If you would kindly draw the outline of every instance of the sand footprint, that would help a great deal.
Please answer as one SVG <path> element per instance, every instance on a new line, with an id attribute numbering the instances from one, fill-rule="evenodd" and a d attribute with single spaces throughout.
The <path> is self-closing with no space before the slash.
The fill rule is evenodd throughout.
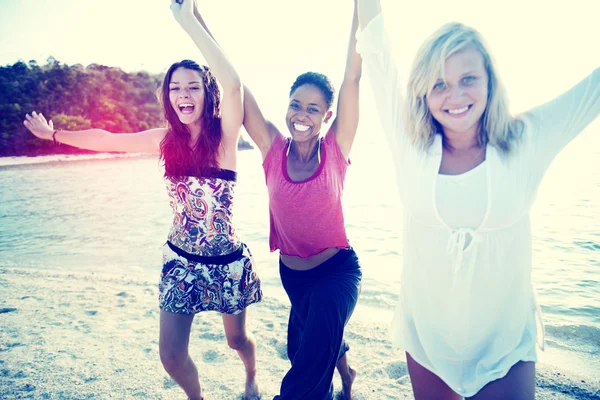
<path id="1" fill-rule="evenodd" d="M 164 377 L 163 386 L 164 389 L 170 389 L 175 388 L 178 386 L 176 382 L 172 379 L 169 377 Z"/>
<path id="2" fill-rule="evenodd" d="M 214 350 L 209 350 L 203 353 L 203 358 L 204 362 L 211 363 L 220 362 L 222 359 L 221 355 L 216 351 Z"/>
<path id="3" fill-rule="evenodd" d="M 225 340 L 225 335 L 221 332 L 222 333 L 212 332 L 205 332 L 197 336 L 201 339 L 209 340 L 213 341 L 217 341 L 221 342 L 221 341 Z"/>
<path id="4" fill-rule="evenodd" d="M 155 308 L 153 308 L 151 309 L 145 313 L 145 317 L 156 317 L 157 311 Z"/>
<path id="5" fill-rule="evenodd" d="M 288 360 L 287 347 L 288 346 L 284 343 L 278 343 L 275 345 L 275 349 L 277 353 L 277 354 L 280 358 L 284 360 Z"/>
<path id="6" fill-rule="evenodd" d="M 20 371 L 16 373 L 13 377 L 14 378 L 20 378 L 18 379 L 26 378 L 27 376 L 27 375 L 24 371 Z"/>
<path id="7" fill-rule="evenodd" d="M 21 297 L 21 300 L 29 299 L 33 299 L 38 301 L 42 301 L 44 299 L 40 298 L 41 297 L 26 295 L 28 296 L 25 296 Z"/>
<path id="8" fill-rule="evenodd" d="M 407 368 L 406 363 L 401 361 L 396 361 L 398 362 L 393 362 L 389 364 L 384 368 L 389 378 L 396 380 L 408 375 L 408 371 Z"/>
<path id="9" fill-rule="evenodd" d="M 26 384 L 20 388 L 20 391 L 25 392 L 30 392 L 35 390 L 36 388 L 37 387 L 28 383 Z"/>
<path id="10" fill-rule="evenodd" d="M 73 328 L 75 330 L 80 331 L 87 334 L 91 333 L 92 329 L 91 331 L 90 325 L 85 322 L 81 320 L 76 322 L 79 325 L 74 325 Z"/>

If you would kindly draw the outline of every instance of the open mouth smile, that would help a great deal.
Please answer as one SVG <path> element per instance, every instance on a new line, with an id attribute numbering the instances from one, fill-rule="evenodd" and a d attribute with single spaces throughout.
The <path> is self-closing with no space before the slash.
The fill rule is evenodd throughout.
<path id="1" fill-rule="evenodd" d="M 453 117 L 461 117 L 467 114 L 470 109 L 471 109 L 472 105 L 468 105 L 462 108 L 450 109 L 445 110 L 443 111 Z"/>
<path id="2" fill-rule="evenodd" d="M 182 103 L 177 106 L 182 114 L 192 114 L 195 108 L 195 106 L 191 103 Z"/>
<path id="3" fill-rule="evenodd" d="M 310 126 L 297 123 L 295 123 L 294 122 L 293 127 L 296 131 L 303 132 L 305 132 L 309 130 L 310 128 Z"/>

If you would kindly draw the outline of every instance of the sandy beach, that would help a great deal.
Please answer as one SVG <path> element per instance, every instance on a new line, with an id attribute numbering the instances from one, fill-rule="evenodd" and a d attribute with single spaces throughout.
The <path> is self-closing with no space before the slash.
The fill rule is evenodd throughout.
<path id="1" fill-rule="evenodd" d="M 0 267 L 0 288 L 3 293 L 0 306 L 0 399 L 185 399 L 185 395 L 161 368 L 158 351 L 158 318 L 156 277 L 141 273 L 124 275 L 92 272 L 65 273 L 41 269 Z M 353 318 L 347 329 L 347 339 L 351 347 L 351 362 L 359 374 L 354 386 L 355 399 L 412 399 L 404 355 L 387 342 L 385 324 L 364 322 L 364 318 Z M 190 348 L 192 357 L 197 363 L 205 390 L 210 399 L 241 399 L 243 384 L 243 367 L 235 352 L 227 347 L 219 313 L 205 313 L 196 318 L 192 331 Z M 263 399 L 271 399 L 278 391 L 280 381 L 288 367 L 285 342 L 288 304 L 271 296 L 266 289 L 264 302 L 250 308 L 249 327 L 255 333 L 258 349 L 259 380 L 263 393 Z M 600 382 L 584 382 L 576 376 L 565 376 L 548 365 L 538 367 L 537 398 L 542 399 L 600 399 Z M 342 386 L 336 374 L 334 382 L 337 391 Z"/>

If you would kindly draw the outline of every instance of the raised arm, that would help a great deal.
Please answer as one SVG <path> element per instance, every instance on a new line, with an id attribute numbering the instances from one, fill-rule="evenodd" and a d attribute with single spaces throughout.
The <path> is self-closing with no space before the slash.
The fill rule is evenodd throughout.
<path id="1" fill-rule="evenodd" d="M 523 117 L 532 122 L 533 131 L 531 139 L 535 156 L 532 161 L 538 163 L 542 171 L 546 169 L 553 159 L 564 147 L 600 115 L 600 68 L 596 68 L 592 73 L 559 96 L 552 100 L 525 113 Z"/>
<path id="2" fill-rule="evenodd" d="M 261 111 L 255 98 L 246 85 L 243 88 L 244 93 L 243 108 L 244 108 L 243 125 L 251 138 L 260 150 L 263 158 L 264 159 L 270 148 L 273 140 L 278 133 L 278 131 L 274 124 L 266 120 Z M 197 20 L 200 24 L 218 46 L 218 43 L 210 31 L 204 20 L 196 7 L 194 7 L 194 14 Z"/>
<path id="3" fill-rule="evenodd" d="M 356 51 L 356 35 L 359 23 L 358 18 L 358 0 L 354 0 L 354 9 L 350 33 L 347 56 L 346 67 L 343 82 L 340 88 L 338 101 L 336 118 L 333 123 L 332 127 L 341 150 L 345 157 L 348 158 L 357 130 L 359 118 L 359 85 L 361 76 L 362 62 L 361 56 Z"/>
<path id="4" fill-rule="evenodd" d="M 359 18 L 361 29 L 364 29 L 371 21 L 373 19 L 381 13 L 380 0 L 358 0 L 358 8 Z"/>
<path id="5" fill-rule="evenodd" d="M 365 70 L 371 84 L 375 101 L 382 127 L 387 138 L 395 161 L 397 163 L 402 143 L 406 139 L 402 119 L 403 91 L 399 81 L 398 69 L 392 57 L 389 42 L 384 27 L 383 19 L 379 0 L 358 0 L 359 21 L 361 31 L 356 49 L 362 57 Z"/>
<path id="6" fill-rule="evenodd" d="M 194 41 L 203 55 L 210 69 L 223 89 L 221 103 L 221 122 L 224 142 L 231 146 L 237 146 L 243 119 L 243 94 L 241 81 L 236 71 L 224 52 L 198 20 L 195 15 L 199 15 L 194 0 L 172 0 L 171 9 L 176 20 Z"/>
<path id="7" fill-rule="evenodd" d="M 166 134 L 166 128 L 161 128 L 153 129 L 135 133 L 124 134 L 112 133 L 99 129 L 91 129 L 79 131 L 71 131 L 55 130 L 53 124 L 52 120 L 47 121 L 43 114 L 34 112 L 27 114 L 23 124 L 37 137 L 46 140 L 54 140 L 61 143 L 84 149 L 103 152 L 137 152 L 158 153 L 160 149 L 160 143 Z"/>

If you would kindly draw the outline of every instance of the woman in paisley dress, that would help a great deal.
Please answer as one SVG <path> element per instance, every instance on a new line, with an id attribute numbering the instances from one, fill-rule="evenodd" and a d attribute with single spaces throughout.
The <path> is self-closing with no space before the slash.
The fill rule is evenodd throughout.
<path id="1" fill-rule="evenodd" d="M 233 196 L 236 183 L 236 153 L 243 117 L 242 84 L 237 73 L 225 55 L 194 17 L 194 0 L 177 1 L 172 0 L 171 9 L 176 20 L 196 43 L 211 69 L 186 59 L 171 65 L 165 76 L 160 93 L 167 126 L 131 134 L 115 134 L 99 129 L 76 131 L 58 130 L 40 113 L 27 114 L 24 124 L 37 137 L 95 151 L 142 152 L 159 153 L 165 165 L 165 180 L 174 216 L 173 224 L 163 249 L 163 265 L 159 287 L 160 319 L 160 356 L 164 368 L 192 400 L 204 399 L 197 369 L 188 352 L 191 325 L 195 314 L 202 311 L 221 312 L 228 345 L 237 351 L 246 369 L 245 399 L 257 399 L 261 396 L 256 382 L 255 341 L 245 327 L 246 307 L 262 299 L 260 280 L 254 270 L 250 250 L 239 239 L 232 223 Z M 221 84 L 222 94 L 218 89 L 217 80 Z"/>

